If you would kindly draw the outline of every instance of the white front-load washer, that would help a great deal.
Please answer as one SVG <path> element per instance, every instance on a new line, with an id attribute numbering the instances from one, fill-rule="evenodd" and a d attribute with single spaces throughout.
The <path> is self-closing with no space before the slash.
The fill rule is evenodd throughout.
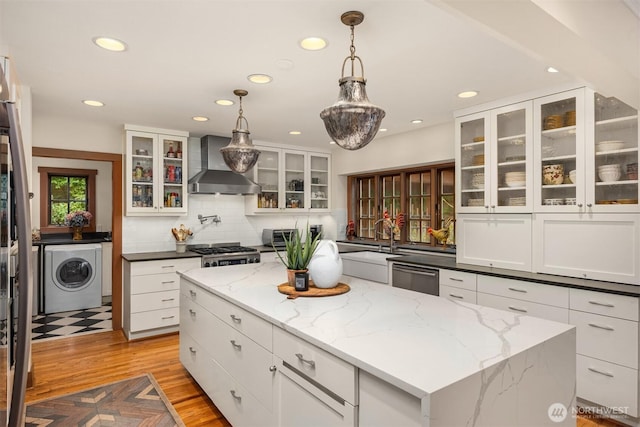
<path id="1" fill-rule="evenodd" d="M 98 307 L 102 304 L 102 285 L 101 281 L 102 275 L 102 250 L 100 244 L 72 244 L 70 245 L 47 245 L 44 249 L 45 256 L 44 267 L 44 310 L 46 314 Z"/>

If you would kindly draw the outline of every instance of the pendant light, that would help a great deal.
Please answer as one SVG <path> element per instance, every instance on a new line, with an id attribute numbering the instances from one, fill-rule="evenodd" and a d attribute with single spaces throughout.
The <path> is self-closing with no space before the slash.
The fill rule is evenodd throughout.
<path id="1" fill-rule="evenodd" d="M 239 114 L 235 128 L 232 132 L 232 137 L 229 145 L 220 149 L 225 162 L 230 169 L 237 173 L 244 173 L 251 169 L 257 161 L 260 154 L 259 150 L 255 148 L 251 141 L 248 122 L 243 115 L 242 102 L 242 97 L 247 96 L 247 90 L 237 89 L 233 93 L 239 97 Z M 246 125 L 246 128 L 243 127 L 243 120 Z"/>
<path id="2" fill-rule="evenodd" d="M 324 109 L 320 114 L 329 135 L 336 144 L 347 150 L 357 150 L 367 145 L 375 136 L 385 115 L 385 111 L 369 102 L 366 94 L 364 72 L 362 61 L 355 53 L 354 38 L 354 27 L 362 22 L 364 18 L 363 13 L 358 11 L 350 11 L 342 14 L 341 19 L 342 24 L 350 26 L 351 34 L 350 56 L 346 57 L 343 62 L 338 100 L 331 106 Z M 347 60 L 351 60 L 351 76 L 345 77 L 344 70 Z M 354 76 L 355 60 L 359 60 L 362 76 Z"/>

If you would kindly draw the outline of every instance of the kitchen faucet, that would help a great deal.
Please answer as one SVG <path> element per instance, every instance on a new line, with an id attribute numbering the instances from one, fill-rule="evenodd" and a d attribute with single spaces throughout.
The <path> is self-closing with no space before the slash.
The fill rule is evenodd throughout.
<path id="1" fill-rule="evenodd" d="M 219 223 L 222 221 L 221 220 L 220 216 L 216 215 L 206 216 L 201 215 L 203 214 L 198 214 L 198 219 L 199 219 L 201 224 L 203 224 L 209 219 L 211 219 L 213 223 Z"/>
<path id="2" fill-rule="evenodd" d="M 390 224 L 389 231 L 390 240 L 389 243 L 389 250 L 392 255 L 394 252 L 394 237 L 393 224 Z M 382 218 L 373 223 L 375 224 L 373 225 L 374 233 L 374 241 L 378 241 L 378 235 L 380 234 L 384 234 L 384 230 L 381 232 L 377 231 L 377 225 L 382 222 L 386 221 L 386 218 Z"/>

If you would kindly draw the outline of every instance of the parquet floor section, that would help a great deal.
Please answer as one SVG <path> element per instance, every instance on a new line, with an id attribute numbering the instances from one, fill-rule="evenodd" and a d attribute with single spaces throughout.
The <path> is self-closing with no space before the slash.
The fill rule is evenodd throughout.
<path id="1" fill-rule="evenodd" d="M 179 334 L 168 335 L 129 342 L 120 331 L 111 331 L 41 342 L 33 342 L 32 354 L 35 380 L 35 386 L 27 391 L 27 403 L 37 400 L 78 391 L 146 373 L 152 373 L 162 389 L 184 422 L 189 427 L 229 427 L 231 426 L 179 362 Z M 591 420 L 578 417 L 576 427 L 612 427 L 620 425 L 604 420 Z"/>

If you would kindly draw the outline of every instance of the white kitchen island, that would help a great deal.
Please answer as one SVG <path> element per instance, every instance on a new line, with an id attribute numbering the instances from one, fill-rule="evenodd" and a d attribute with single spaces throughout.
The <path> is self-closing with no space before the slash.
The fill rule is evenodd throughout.
<path id="1" fill-rule="evenodd" d="M 265 262 L 258 264 L 192 270 L 182 273 L 180 349 L 181 361 L 233 425 L 378 426 L 510 426 L 575 425 L 572 409 L 575 405 L 575 327 L 568 325 L 409 291 L 346 276 L 342 280 L 352 288 L 347 294 L 329 297 L 288 299 L 276 289 L 286 278 L 286 271 L 280 263 Z"/>

